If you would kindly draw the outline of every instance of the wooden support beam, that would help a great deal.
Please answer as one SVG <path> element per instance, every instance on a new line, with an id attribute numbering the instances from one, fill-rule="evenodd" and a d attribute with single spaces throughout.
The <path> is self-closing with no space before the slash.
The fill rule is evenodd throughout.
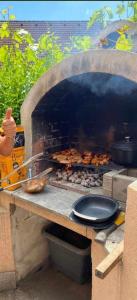
<path id="1" fill-rule="evenodd" d="M 121 259 L 123 255 L 124 247 L 124 243 L 123 241 L 118 244 L 118 245 L 104 260 L 96 267 L 95 271 L 95 275 L 100 278 L 103 279 L 105 278 L 108 273 L 112 270 Z"/>

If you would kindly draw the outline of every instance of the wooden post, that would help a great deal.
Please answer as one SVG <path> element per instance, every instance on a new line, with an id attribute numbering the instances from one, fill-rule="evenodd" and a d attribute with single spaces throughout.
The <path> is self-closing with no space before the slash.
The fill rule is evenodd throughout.
<path id="1" fill-rule="evenodd" d="M 128 188 L 127 201 L 126 215 L 125 222 L 124 246 L 123 263 L 123 272 L 121 288 L 121 300 L 136 300 L 137 298 L 137 181 L 133 182 L 135 183 L 130 184 Z"/>
<path id="2" fill-rule="evenodd" d="M 3 193 L 1 193 L 0 198 L 0 205 L 1 203 L 0 210 L 0 291 L 2 291 L 8 289 L 12 289 L 16 287 L 15 267 L 14 260 L 12 245 L 11 226 L 10 214 L 10 210 L 9 197 L 5 195 L 3 196 L 2 197 Z"/>
<path id="3" fill-rule="evenodd" d="M 119 262 L 114 268 L 103 280 L 99 278 L 95 275 L 95 270 L 96 268 L 103 260 L 108 254 L 104 246 L 104 245 L 101 244 L 95 241 L 95 237 L 96 233 L 95 232 L 92 241 L 91 255 L 92 257 L 92 300 L 98 300 L 102 299 L 109 300 L 120 300 L 120 287 L 121 271 L 121 267 Z"/>
<path id="4" fill-rule="evenodd" d="M 122 258 L 124 249 L 124 242 L 122 241 L 121 243 L 117 245 L 116 249 L 115 249 L 100 263 L 96 268 L 95 272 L 96 276 L 102 279 L 104 279 L 112 270 Z"/>

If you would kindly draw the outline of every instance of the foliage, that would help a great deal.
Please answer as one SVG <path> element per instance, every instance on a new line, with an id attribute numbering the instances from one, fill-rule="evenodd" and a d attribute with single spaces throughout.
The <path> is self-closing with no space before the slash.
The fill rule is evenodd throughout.
<path id="1" fill-rule="evenodd" d="M 12 8 L 10 5 L 8 8 L 0 11 L 0 15 L 3 21 L 2 25 L 0 28 L 0 40 L 2 40 L 0 48 L 0 122 L 1 122 L 5 109 L 9 106 L 13 107 L 14 116 L 17 123 L 20 123 L 20 107 L 31 87 L 42 74 L 48 70 L 54 65 L 60 62 L 65 58 L 68 57 L 72 50 L 85 51 L 93 47 L 92 40 L 89 35 L 82 36 L 71 36 L 69 45 L 64 47 L 59 43 L 59 38 L 54 33 L 48 32 L 40 37 L 37 43 L 34 40 L 30 33 L 23 29 L 17 30 L 13 30 L 12 21 L 15 20 L 15 15 L 11 13 Z M 117 4 L 116 13 L 120 20 L 126 13 L 128 20 L 137 22 L 137 1 L 122 1 L 121 4 Z M 92 27 L 96 21 L 101 23 L 103 27 L 106 27 L 109 21 L 113 20 L 114 16 L 111 7 L 106 6 L 93 12 L 88 24 L 88 28 Z M 130 27 L 126 25 L 118 29 L 120 36 L 117 41 L 115 47 L 117 50 L 131 51 L 133 46 L 131 38 L 127 36 L 127 32 Z M 102 44 L 106 44 L 107 39 L 103 39 Z M 10 40 L 10 43 L 6 42 Z"/>
<path id="2" fill-rule="evenodd" d="M 16 19 L 15 15 L 10 13 L 10 9 L 11 10 L 14 8 L 12 6 L 8 6 L 6 9 L 2 9 L 0 12 L 1 16 L 3 20 L 15 20 Z"/>
<path id="3" fill-rule="evenodd" d="M 130 9 L 130 12 L 128 16 L 128 19 L 134 22 L 137 22 L 137 1 L 128 1 L 128 9 Z"/>
<path id="4" fill-rule="evenodd" d="M 58 37 L 57 37 L 52 33 L 48 32 L 40 37 L 38 43 L 36 44 L 30 33 L 23 29 L 14 31 L 11 22 L 7 21 L 2 23 L 0 30 L 0 40 L 2 40 L 2 45 L 0 48 L 0 114 L 0 121 L 1 121 L 6 108 L 10 105 L 13 109 L 13 114 L 18 124 L 20 121 L 20 115 L 19 113 L 22 102 L 32 86 L 41 75 L 55 64 L 59 63 L 61 61 L 67 56 L 69 55 L 69 49 L 62 50 L 61 45 L 58 41 Z M 7 40 L 10 40 L 10 43 L 7 43 Z"/>
<path id="5" fill-rule="evenodd" d="M 90 36 L 86 35 L 84 36 L 72 36 L 70 39 L 72 47 L 73 50 L 73 48 L 81 51 L 85 51 L 92 48 L 92 40 Z"/>
<path id="6" fill-rule="evenodd" d="M 121 19 L 121 17 L 126 16 L 126 19 L 135 22 L 137 22 L 137 1 L 121 1 L 121 3 L 117 5 L 115 12 L 117 19 Z M 96 10 L 95 10 L 90 18 L 87 27 L 88 25 L 88 28 L 92 27 L 95 22 L 98 21 L 106 27 L 109 21 L 110 20 L 114 20 L 114 15 L 112 11 L 111 7 L 105 6 L 100 9 Z"/>
<path id="7" fill-rule="evenodd" d="M 121 1 L 121 3 L 117 5 L 115 12 L 117 19 L 121 19 L 121 17 L 126 15 L 127 20 L 131 20 L 132 21 L 137 22 L 137 1 Z M 87 27 L 89 28 L 93 26 L 95 22 L 99 21 L 105 28 L 110 20 L 114 20 L 114 15 L 110 6 L 105 6 L 100 9 L 94 11 L 88 22 L 88 23 Z"/>
<path id="8" fill-rule="evenodd" d="M 95 10 L 89 20 L 88 25 L 87 24 L 88 29 L 93 26 L 96 21 L 97 23 L 97 21 L 101 23 L 104 28 L 113 17 L 113 13 L 111 8 L 107 6 L 104 6 L 103 8 L 96 10 Z"/>
<path id="9" fill-rule="evenodd" d="M 130 28 L 130 26 L 129 25 L 125 25 L 123 26 L 116 31 L 120 34 L 126 33 Z"/>
<path id="10" fill-rule="evenodd" d="M 126 19 L 130 21 L 137 22 L 137 1 L 121 1 L 121 3 L 117 5 L 115 13 L 116 13 L 118 20 L 120 19 L 121 20 L 123 16 L 127 15 Z M 109 20 L 113 20 L 114 18 L 111 8 L 106 6 L 96 11 L 95 10 L 90 19 L 87 27 L 89 28 L 93 26 L 96 21 L 99 21 L 105 28 L 108 24 Z M 131 51 L 133 47 L 133 43 L 130 36 L 127 35 L 129 34 L 126 34 L 129 28 L 128 24 L 118 29 L 117 31 L 120 35 L 120 36 L 117 41 L 115 47 L 117 49 L 125 51 Z"/>
<path id="11" fill-rule="evenodd" d="M 126 38 L 126 36 L 123 32 L 123 34 L 121 34 L 117 41 L 116 46 L 116 48 L 117 50 L 130 51 L 132 50 L 133 44 L 131 38 Z"/>
<path id="12" fill-rule="evenodd" d="M 124 3 L 120 3 L 122 4 L 118 4 L 116 9 L 116 13 L 118 16 L 120 20 L 121 18 L 121 17 L 126 11 L 126 9 Z"/>
<path id="13" fill-rule="evenodd" d="M 75 49 L 85 51 L 92 47 L 91 37 L 87 36 L 83 36 L 82 38 L 78 36 L 71 36 L 69 45 L 63 48 L 59 42 L 59 38 L 54 33 L 48 32 L 45 34 L 41 35 L 37 43 L 36 44 L 34 40 L 30 33 L 23 29 L 18 30 L 14 30 L 12 24 L 11 20 L 15 19 L 14 15 L 9 13 L 12 7 L 8 7 L 8 9 L 3 10 L 0 12 L 3 20 L 4 20 L 0 29 L 0 40 L 2 40 L 2 46 L 0 46 L 0 122 L 1 122 L 6 109 L 10 105 L 13 109 L 13 114 L 15 119 L 17 123 L 20 123 L 20 108 L 27 94 L 33 85 L 42 74 L 48 70 L 54 65 L 60 62 L 65 58 L 69 56 L 72 50 Z"/>
<path id="14" fill-rule="evenodd" d="M 128 35 L 127 37 L 127 31 L 131 28 L 127 25 L 124 25 L 124 26 L 118 29 L 117 31 L 120 35 L 121 36 L 117 39 L 115 47 L 117 50 L 130 51 L 131 51 L 133 47 L 133 43 L 131 37 Z"/>

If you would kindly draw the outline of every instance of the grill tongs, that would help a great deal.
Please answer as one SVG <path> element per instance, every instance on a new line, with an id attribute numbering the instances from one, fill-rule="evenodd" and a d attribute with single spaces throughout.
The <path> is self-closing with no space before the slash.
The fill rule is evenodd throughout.
<path id="1" fill-rule="evenodd" d="M 4 182 L 2 181 L 7 181 L 10 176 L 14 175 L 17 171 L 31 163 L 35 161 L 41 156 L 44 154 L 42 153 L 38 153 L 40 154 L 37 154 L 33 156 L 27 160 L 21 165 L 14 170 L 6 176 L 0 180 L 0 183 Z M 22 180 L 15 183 L 2 188 L 3 187 L 0 187 L 0 191 L 6 190 L 7 189 L 11 187 L 13 187 L 19 184 L 24 183 L 33 179 L 35 179 L 46 175 L 51 172 L 52 172 L 53 169 L 51 168 L 47 168 L 49 169 L 45 170 L 37 175 L 33 176 L 33 177 Z"/>

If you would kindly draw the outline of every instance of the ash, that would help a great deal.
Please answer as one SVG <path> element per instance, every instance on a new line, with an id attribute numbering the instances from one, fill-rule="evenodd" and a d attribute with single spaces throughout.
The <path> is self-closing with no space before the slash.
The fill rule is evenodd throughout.
<path id="1" fill-rule="evenodd" d="M 58 169 L 55 173 L 55 180 L 58 181 L 64 181 L 73 183 L 78 184 L 85 187 L 89 188 L 94 187 L 101 187 L 103 184 L 103 174 L 96 173 L 92 171 L 82 170 L 83 171 L 79 170 L 78 171 L 70 170 Z"/>

